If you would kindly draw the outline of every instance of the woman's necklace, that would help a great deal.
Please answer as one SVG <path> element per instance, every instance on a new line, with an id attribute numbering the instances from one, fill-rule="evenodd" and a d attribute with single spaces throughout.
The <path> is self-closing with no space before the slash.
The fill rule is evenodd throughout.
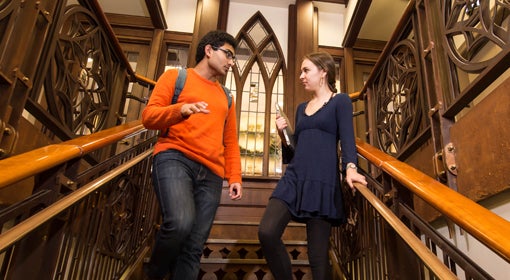
<path id="1" fill-rule="evenodd" d="M 332 92 L 328 100 L 324 102 L 324 103 L 321 108 L 326 106 L 331 100 L 335 94 L 336 93 Z"/>
<path id="2" fill-rule="evenodd" d="M 308 103 L 306 107 L 308 107 L 304 110 L 307 111 L 307 114 L 312 115 L 314 114 L 321 109 L 327 105 L 335 94 L 336 93 L 331 93 L 331 94 L 328 100 L 326 100 L 322 105 L 318 105 L 320 106 L 319 108 L 317 105 L 311 104 L 309 101 Z"/>

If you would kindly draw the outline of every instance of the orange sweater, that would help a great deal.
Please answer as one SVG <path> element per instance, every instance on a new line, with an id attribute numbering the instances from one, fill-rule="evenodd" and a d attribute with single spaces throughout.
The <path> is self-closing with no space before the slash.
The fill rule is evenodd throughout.
<path id="1" fill-rule="evenodd" d="M 240 153 L 238 142 L 235 105 L 233 101 L 230 109 L 223 89 L 219 83 L 210 81 L 200 76 L 192 69 L 187 70 L 187 77 L 184 88 L 179 96 L 177 103 L 171 104 L 178 72 L 176 69 L 166 71 L 158 80 L 147 105 L 142 113 L 142 122 L 146 128 L 165 131 L 169 128 L 167 137 L 159 137 L 155 147 L 154 154 L 170 149 L 180 150 L 189 158 L 206 166 L 217 175 L 228 180 L 229 184 L 237 182 L 241 183 L 241 176 Z M 205 101 L 208 105 L 209 114 L 201 113 L 193 114 L 185 120 L 181 115 L 181 108 L 184 103 L 191 103 Z"/>

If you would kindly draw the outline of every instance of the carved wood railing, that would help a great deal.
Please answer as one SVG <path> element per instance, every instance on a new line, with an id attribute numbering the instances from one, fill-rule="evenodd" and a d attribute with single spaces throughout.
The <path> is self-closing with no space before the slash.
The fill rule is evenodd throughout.
<path id="1" fill-rule="evenodd" d="M 34 277 L 39 273 L 50 271 L 56 279 L 67 279 L 71 276 L 77 279 L 99 279 L 106 276 L 115 278 L 125 274 L 147 251 L 157 217 L 157 205 L 150 188 L 150 157 L 152 141 L 140 145 L 71 178 L 66 176 L 66 169 L 73 169 L 73 162 L 96 149 L 116 143 L 145 131 L 138 121 L 100 132 L 5 159 L 0 161 L 0 168 L 15 174 L 0 178 L 0 187 L 5 188 L 17 181 L 29 178 L 37 174 L 46 174 L 52 178 L 53 186 L 47 183 L 48 189 L 34 194 L 15 207 L 0 211 L 0 221 L 4 228 L 10 228 L 0 235 L 0 253 L 11 265 L 1 274 L 16 277 Z M 395 275 L 390 265 L 395 234 L 417 252 L 412 262 L 422 262 L 422 267 L 413 266 L 414 273 L 430 269 L 429 274 L 448 280 L 453 278 L 447 267 L 457 272 L 462 271 L 475 279 L 492 279 L 489 275 L 433 232 L 428 232 L 426 225 L 403 209 L 404 205 L 384 205 L 390 200 L 383 193 L 384 181 L 406 187 L 439 210 L 461 227 L 506 259 L 510 258 L 510 237 L 506 234 L 510 228 L 510 223 L 406 164 L 358 140 L 357 145 L 359 153 L 388 176 L 385 180 L 369 179 L 369 189 L 356 185 L 364 199 L 359 202 L 360 217 L 357 234 L 350 239 L 361 241 L 357 248 L 350 248 L 351 255 L 347 256 L 340 250 L 352 245 L 339 238 L 342 232 L 335 232 L 334 239 L 335 259 L 352 263 L 342 265 L 342 273 L 352 273 L 352 279 L 373 279 L 368 276 L 364 278 L 358 275 L 375 268 L 386 275 Z M 69 189 L 65 195 L 60 195 L 53 203 L 47 203 L 54 189 L 63 186 Z M 439 258 L 431 257 L 432 252 L 441 254 L 446 260 L 447 266 L 438 265 Z M 35 167 L 25 170 L 21 168 L 29 160 L 35 162 Z M 104 266 L 114 266 L 114 271 L 92 269 Z M 32 269 L 26 269 L 21 260 L 33 259 L 35 263 L 25 263 Z M 430 250 L 420 243 L 423 235 Z M 397 206 L 400 217 L 392 216 Z M 46 261 L 41 263 L 39 257 L 43 255 Z M 378 263 L 369 263 L 370 258 Z M 53 176 L 53 170 L 59 172 Z M 463 219 L 466 215 L 472 219 Z"/>
<path id="2" fill-rule="evenodd" d="M 0 179 L 0 188 L 16 188 L 15 183 L 24 180 L 32 180 L 36 186 L 36 191 L 21 201 L 0 211 L 0 224 L 3 230 L 0 236 L 0 258 L 2 262 L 0 274 L 9 279 L 119 279 L 138 263 L 150 248 L 156 223 L 159 217 L 157 202 L 152 190 L 151 177 L 151 163 L 152 147 L 155 141 L 155 134 L 144 129 L 140 121 L 130 123 L 57 144 L 51 145 L 22 154 L 0 160 L 0 169 L 7 172 Z M 93 166 L 86 166 L 82 160 L 87 154 L 132 140 L 138 144 Z"/>
<path id="3" fill-rule="evenodd" d="M 97 1 L 70 1 L 66 0 L 46 1 L 30 0 L 26 1 L 6 1 L 0 4 L 0 38 L 2 42 L 0 46 L 0 97 L 0 159 L 52 143 L 56 143 L 116 126 L 128 120 L 123 115 L 129 105 L 126 100 L 129 95 L 128 83 L 136 81 L 135 74 L 101 8 Z M 106 154 L 88 154 L 88 162 L 93 162 L 109 156 L 108 151 L 102 151 Z"/>
<path id="4" fill-rule="evenodd" d="M 79 1 L 81 5 L 66 6 L 67 1 L 9 1 L 0 6 L 5 31 L 2 35 L 1 53 L 13 54 L 2 59 L 0 74 L 1 91 L 0 157 L 8 157 L 18 138 L 18 122 L 24 109 L 35 119 L 32 124 L 38 133 L 56 143 L 31 152 L 1 160 L 0 189 L 18 189 L 18 184 L 34 185 L 32 193 L 22 200 L 0 211 L 0 223 L 2 227 L 0 258 L 4 264 L 0 275 L 22 279 L 86 279 L 121 278 L 147 249 L 156 219 L 156 203 L 150 189 L 150 160 L 147 154 L 154 142 L 154 134 L 143 130 L 139 124 L 131 123 L 118 127 L 121 117 L 114 113 L 123 111 L 127 85 L 135 77 L 110 31 L 96 1 Z M 399 160 L 409 161 L 426 142 L 432 142 L 434 154 L 443 150 L 444 144 L 450 142 L 448 130 L 460 112 L 508 67 L 508 49 L 503 28 L 492 28 L 494 35 L 482 31 L 483 39 L 451 49 L 458 26 L 470 29 L 469 23 L 481 23 L 475 20 L 454 24 L 455 15 L 485 15 L 492 9 L 482 1 L 481 6 L 465 7 L 458 1 L 423 1 L 412 1 L 362 93 L 365 100 L 370 127 L 369 142 Z M 378 275 L 382 278 L 408 272 L 399 270 L 397 261 L 417 259 L 407 257 L 413 255 L 390 227 L 394 222 L 385 222 L 387 211 L 376 206 L 386 204 L 417 235 L 424 238 L 431 251 L 442 251 L 448 268 L 479 279 L 492 278 L 438 234 L 423 220 L 413 213 L 413 196 L 424 201 L 508 261 L 509 242 L 504 236 L 509 227 L 496 216 L 453 192 L 406 164 L 384 156 L 359 142 L 357 147 L 367 161 L 370 189 L 380 201 L 360 189 L 369 198 L 358 203 L 362 220 L 353 244 L 341 241 L 352 237 L 340 232 L 334 234 L 336 255 L 340 256 L 344 273 L 358 279 L 378 279 L 370 276 Z M 502 50 L 485 63 L 475 63 L 458 57 L 472 58 L 483 53 L 479 42 L 494 42 Z M 458 213 L 474 214 L 479 210 L 487 216 L 474 216 L 479 224 L 463 221 L 455 213 L 466 202 L 469 208 Z M 495 1 L 499 11 L 493 19 L 495 26 L 507 21 L 508 9 L 501 1 Z M 422 262 L 407 266 L 423 275 L 429 275 L 432 264 Z M 15 52 L 30 53 L 20 67 L 16 67 Z M 452 189 L 456 189 L 451 171 L 437 178 L 448 182 Z M 438 18 L 453 18 L 444 27 L 438 27 Z M 29 41 L 36 42 L 33 52 L 26 52 Z M 449 30 L 449 36 L 441 37 L 441 30 Z M 8 36 L 28 30 L 28 35 Z M 451 78 L 443 73 L 461 73 Z M 127 142 L 137 143 L 123 148 Z M 47 38 L 59 38 L 51 43 Z M 449 203 L 442 204 L 446 196 Z M 450 44 L 438 44 L 444 40 Z M 470 80 L 474 72 L 477 77 Z"/>
<path id="5" fill-rule="evenodd" d="M 0 279 L 119 279 L 147 250 L 152 238 L 158 209 L 152 190 L 150 174 L 150 152 L 155 140 L 155 132 L 144 130 L 139 121 L 130 123 L 122 113 L 129 109 L 126 99 L 130 97 L 129 82 L 155 84 L 147 78 L 138 80 L 100 6 L 96 0 L 29 1 L 4 1 L 0 6 L 0 54 L 0 155 L 2 169 L 0 177 L 0 224 L 2 228 L 0 262 Z"/>
<path id="6" fill-rule="evenodd" d="M 474 237 L 508 263 L 510 259 L 510 237 L 507 233 L 510 228 L 510 222 L 497 215 L 473 201 L 456 192 L 429 176 L 362 141 L 357 139 L 358 154 L 368 161 L 370 168 L 379 170 L 383 175 L 376 179 L 367 174 L 369 183 L 368 188 L 358 184 L 356 186 L 360 193 L 355 196 L 349 204 L 357 214 L 354 223 L 345 225 L 333 231 L 333 256 L 339 274 L 351 279 L 382 279 L 386 277 L 390 279 L 401 277 L 405 279 L 431 279 L 433 274 L 441 279 L 455 279 L 463 274 L 464 279 L 495 279 L 452 243 L 440 234 L 403 202 L 402 198 L 394 197 L 399 193 L 404 193 L 401 189 L 406 189 L 432 206 L 448 219 Z M 387 192 L 392 188 L 398 188 L 397 192 Z M 431 255 L 437 255 L 434 261 Z M 398 250 L 402 250 L 400 258 Z M 449 268 L 450 274 L 444 270 Z"/>
<path id="7" fill-rule="evenodd" d="M 444 254 L 443 262 L 458 275 L 464 273 L 466 278 L 489 279 L 496 271 L 486 272 L 466 256 L 469 250 L 457 248 L 452 245 L 456 230 L 482 243 L 483 251 L 495 262 L 508 266 L 508 241 L 499 224 L 508 229 L 508 221 L 475 203 L 497 195 L 508 189 L 510 161 L 508 150 L 510 101 L 509 97 L 510 40 L 508 24 L 510 20 L 510 7 L 506 1 L 478 1 L 412 0 L 385 48 L 361 92 L 369 128 L 367 140 L 372 146 L 395 158 L 370 159 L 365 157 L 363 145 L 358 145 L 361 164 L 366 166 L 372 192 L 417 234 L 433 252 Z M 380 214 L 365 201 L 358 201 L 361 225 L 353 229 L 358 235 L 341 232 L 335 234 L 341 262 L 346 260 L 342 268 L 354 279 L 372 278 L 359 271 L 359 267 L 372 267 L 372 275 L 396 277 L 416 277 L 404 274 L 411 270 L 418 271 L 423 279 L 428 279 L 426 265 L 411 263 L 416 257 L 399 238 L 393 238 L 395 233 L 386 222 L 372 223 L 380 220 Z M 392 249 L 403 263 L 397 263 L 383 254 Z M 445 237 L 436 232 L 445 223 L 450 235 Z M 483 235 L 478 223 L 484 223 Z M 375 232 L 374 236 L 366 236 L 365 232 Z M 356 241 L 350 244 L 350 238 Z"/>
<path id="8" fill-rule="evenodd" d="M 471 159 L 467 154 L 475 152 L 476 145 L 465 141 L 460 135 L 473 124 L 463 124 L 462 118 L 469 115 L 473 108 L 492 95 L 496 88 L 504 83 L 510 67 L 510 39 L 508 25 L 510 8 L 505 1 L 477 1 L 473 2 L 428 0 L 412 0 L 409 5 L 361 92 L 366 103 L 367 117 L 369 129 L 368 142 L 400 160 L 408 162 L 415 167 L 421 163 L 411 161 L 434 158 L 434 170 L 428 174 L 447 184 L 451 188 L 477 201 L 495 194 L 506 188 L 501 181 L 506 179 L 508 165 L 483 165 L 479 171 L 489 173 L 493 176 L 487 176 L 490 182 L 482 181 L 476 176 L 458 176 L 459 163 L 467 165 Z M 476 129 L 501 130 L 501 138 L 494 145 L 505 145 L 504 140 L 509 135 L 505 128 L 508 111 L 498 110 L 489 118 Z M 482 149 L 483 163 L 488 163 L 492 157 L 508 163 L 507 153 L 500 153 L 495 149 Z M 464 154 L 453 155 L 457 146 L 464 146 Z M 493 124 L 490 120 L 502 119 Z M 492 185 L 490 190 L 485 185 Z"/>

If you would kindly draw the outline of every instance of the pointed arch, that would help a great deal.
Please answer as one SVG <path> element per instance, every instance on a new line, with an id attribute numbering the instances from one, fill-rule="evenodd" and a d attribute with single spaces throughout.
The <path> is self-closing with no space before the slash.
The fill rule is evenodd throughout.
<path id="1" fill-rule="evenodd" d="M 259 10 L 248 20 L 238 33 L 236 38 L 239 42 L 238 55 L 248 56 L 246 62 L 242 65 L 239 64 L 244 60 L 238 60 L 236 67 L 233 69 L 234 75 L 240 77 L 239 84 L 244 84 L 253 65 L 257 64 L 265 67 L 260 67 L 261 73 L 264 80 L 269 82 L 268 85 L 272 86 L 278 74 L 278 70 L 282 69 L 284 77 L 286 74 L 286 69 L 284 57 L 279 43 L 271 27 Z M 274 61 L 267 61 L 269 57 L 274 57 Z"/>
<path id="2" fill-rule="evenodd" d="M 236 63 L 229 73 L 226 78 L 226 84 L 235 94 L 237 114 L 239 119 L 239 142 L 241 151 L 243 174 L 251 176 L 276 176 L 281 175 L 281 159 L 280 140 L 277 135 L 274 122 L 275 118 L 275 101 L 283 105 L 285 87 L 285 79 L 287 72 L 283 53 L 278 40 L 272 28 L 259 10 L 245 23 L 236 36 L 238 43 L 236 51 Z"/>

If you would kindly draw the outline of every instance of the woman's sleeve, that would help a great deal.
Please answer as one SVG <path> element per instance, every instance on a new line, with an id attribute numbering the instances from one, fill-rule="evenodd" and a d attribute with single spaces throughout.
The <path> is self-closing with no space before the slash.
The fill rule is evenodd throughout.
<path id="1" fill-rule="evenodd" d="M 342 156 L 342 169 L 345 170 L 345 165 L 350 162 L 357 164 L 357 152 L 356 148 L 354 132 L 353 123 L 353 113 L 352 102 L 347 94 L 339 94 L 339 105 L 337 109 L 336 115 Z"/>
<path id="2" fill-rule="evenodd" d="M 293 138 L 294 147 L 289 147 L 283 144 L 283 141 L 282 144 L 282 162 L 283 164 L 287 164 L 291 161 L 294 156 L 294 150 L 297 145 L 298 141 L 298 136 L 299 138 L 298 132 L 296 128 L 298 121 L 299 123 L 299 119 L 300 113 L 299 115 L 300 110 L 304 110 L 303 109 L 304 104 L 300 104 L 297 108 L 295 115 L 294 130 L 294 134 L 290 137 L 294 137 Z"/>

